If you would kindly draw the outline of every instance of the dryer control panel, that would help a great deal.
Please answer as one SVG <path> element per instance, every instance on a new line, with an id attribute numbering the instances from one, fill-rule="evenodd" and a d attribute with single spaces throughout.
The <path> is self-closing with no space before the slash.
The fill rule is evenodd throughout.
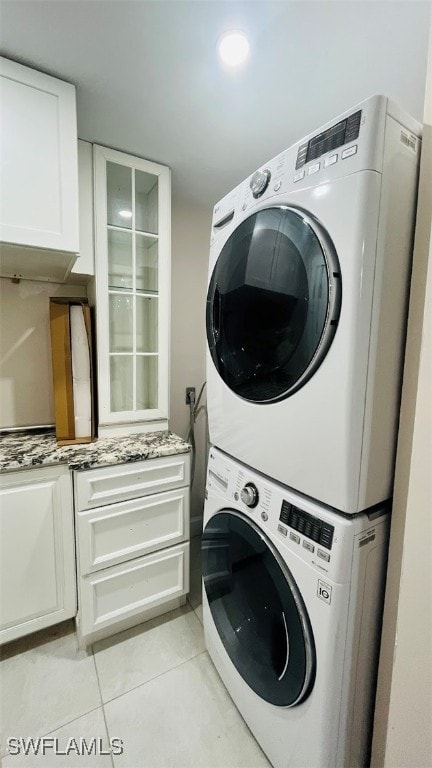
<path id="1" fill-rule="evenodd" d="M 298 148 L 296 164 L 295 168 L 297 170 L 309 161 L 318 159 L 323 155 L 349 142 L 356 140 L 359 136 L 362 110 L 358 110 L 345 119 L 340 121 L 326 130 L 314 136 L 306 142 L 301 144 Z"/>
<path id="2" fill-rule="evenodd" d="M 398 148 L 403 154 L 418 155 L 420 148 L 421 125 L 385 96 L 377 95 L 368 98 L 304 137 L 259 168 L 217 203 L 214 208 L 212 227 L 212 245 L 226 232 L 230 233 L 237 225 L 237 221 L 246 217 L 272 199 L 276 201 L 293 202 L 292 195 L 297 195 L 300 190 L 325 184 L 363 170 L 383 172 L 383 150 L 389 119 L 399 127 L 394 136 L 399 135 Z M 300 196 L 297 201 L 299 205 L 303 204 Z"/>

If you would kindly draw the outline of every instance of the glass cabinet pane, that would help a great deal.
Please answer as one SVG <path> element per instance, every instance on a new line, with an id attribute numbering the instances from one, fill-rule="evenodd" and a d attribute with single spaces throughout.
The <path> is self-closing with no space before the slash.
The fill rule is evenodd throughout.
<path id="1" fill-rule="evenodd" d="M 149 353 L 158 351 L 157 343 L 158 335 L 158 299 L 140 296 L 136 295 L 136 348 L 137 352 L 142 352 Z"/>
<path id="2" fill-rule="evenodd" d="M 112 355 L 110 358 L 110 380 L 111 402 L 111 408 L 113 412 L 124 411 L 129 411 L 133 410 L 133 359 L 132 355 Z"/>
<path id="3" fill-rule="evenodd" d="M 136 236 L 136 289 L 148 292 L 152 292 L 156 293 L 158 290 L 158 241 L 147 236 L 138 233 Z"/>
<path id="4" fill-rule="evenodd" d="M 158 357 L 156 356 L 137 356 L 136 361 L 136 410 L 158 408 Z"/>
<path id="5" fill-rule="evenodd" d="M 108 284 L 110 288 L 117 288 L 132 289 L 133 285 L 133 277 L 132 273 L 133 269 L 132 260 L 132 233 L 115 230 L 108 230 Z"/>
<path id="6" fill-rule="evenodd" d="M 157 234 L 158 230 L 158 180 L 157 176 L 136 170 L 135 173 L 135 229 L 141 231 Z"/>
<path id="7" fill-rule="evenodd" d="M 131 229 L 132 225 L 132 169 L 116 163 L 107 162 L 107 224 L 110 225 Z"/>
<path id="8" fill-rule="evenodd" d="M 110 352 L 132 352 L 133 348 L 133 295 L 128 295 L 109 294 L 109 332 Z"/>

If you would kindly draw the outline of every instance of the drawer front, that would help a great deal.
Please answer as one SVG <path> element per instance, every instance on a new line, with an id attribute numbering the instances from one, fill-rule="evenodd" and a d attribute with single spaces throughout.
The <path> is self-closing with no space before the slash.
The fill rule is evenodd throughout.
<path id="1" fill-rule="evenodd" d="M 80 623 L 82 635 L 85 636 L 123 620 L 134 616 L 144 611 L 186 594 L 189 590 L 189 542 L 184 543 L 92 574 L 80 578 Z"/>
<path id="2" fill-rule="evenodd" d="M 75 472 L 76 507 L 79 511 L 140 497 L 167 490 L 188 486 L 190 474 L 190 455 L 185 453 L 176 455 L 102 468 Z"/>
<path id="3" fill-rule="evenodd" d="M 174 545 L 189 537 L 189 487 L 176 490 L 148 496 L 139 499 L 86 511 L 78 513 L 77 519 L 80 565 L 80 571 L 82 575 L 149 553 L 161 548 Z"/>

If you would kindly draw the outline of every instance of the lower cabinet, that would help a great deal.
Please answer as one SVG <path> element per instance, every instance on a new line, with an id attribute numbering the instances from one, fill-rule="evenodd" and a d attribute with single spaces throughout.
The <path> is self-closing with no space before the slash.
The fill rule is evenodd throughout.
<path id="1" fill-rule="evenodd" d="M 64 466 L 48 468 L 24 470 L 0 475 L 0 557 L 1 569 L 0 592 L 0 643 L 7 642 L 75 616 L 77 607 L 75 565 L 73 511 L 71 476 L 69 469 Z"/>
<path id="2" fill-rule="evenodd" d="M 189 589 L 189 492 L 190 460 L 189 453 L 99 469 L 75 472 L 76 526 L 79 576 L 78 583 L 79 608 L 77 626 L 80 643 L 84 645 L 165 612 L 184 603 Z M 100 506 L 92 506 L 97 498 Z M 105 503 L 115 499 L 115 503 Z"/>

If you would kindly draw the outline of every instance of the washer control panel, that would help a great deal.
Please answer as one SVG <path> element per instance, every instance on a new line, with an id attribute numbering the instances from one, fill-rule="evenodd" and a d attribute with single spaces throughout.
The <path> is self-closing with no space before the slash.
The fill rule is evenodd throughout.
<path id="1" fill-rule="evenodd" d="M 302 510 L 284 499 L 282 503 L 279 520 L 286 525 L 316 543 L 331 551 L 334 533 L 334 527 L 318 518 Z M 304 542 L 302 545 L 309 549 L 314 545 Z"/>
<path id="2" fill-rule="evenodd" d="M 233 459 L 212 446 L 209 453 L 204 521 L 205 526 L 210 517 L 221 511 L 234 511 L 254 522 L 279 550 L 288 563 L 302 561 L 320 573 L 340 584 L 347 582 L 351 578 L 353 555 L 357 547 L 362 553 L 376 545 L 377 526 L 384 526 L 387 515 L 386 505 L 374 514 L 373 520 L 366 514 L 359 515 L 351 519 L 299 494 Z"/>
<path id="3" fill-rule="evenodd" d="M 253 508 L 257 506 L 259 499 L 258 489 L 255 484 L 250 482 L 245 485 L 242 489 L 240 493 L 240 497 L 243 503 L 248 507 Z"/>

